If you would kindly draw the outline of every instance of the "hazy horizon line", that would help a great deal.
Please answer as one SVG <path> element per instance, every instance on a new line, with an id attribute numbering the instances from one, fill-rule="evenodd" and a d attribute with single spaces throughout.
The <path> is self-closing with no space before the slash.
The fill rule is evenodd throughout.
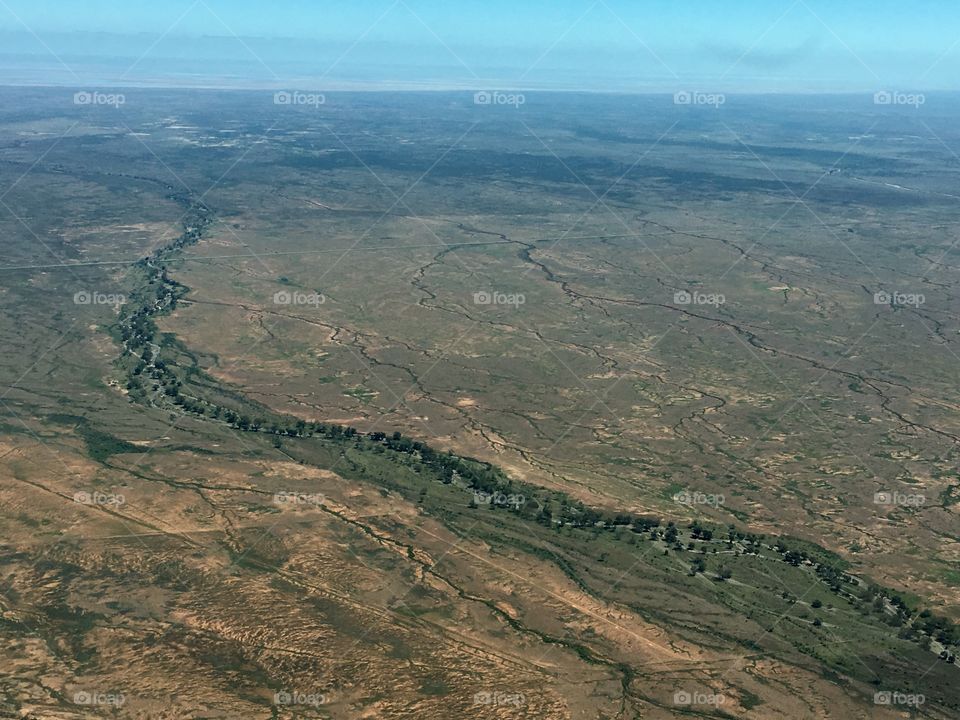
<path id="1" fill-rule="evenodd" d="M 515 85 L 504 82 L 470 83 L 432 82 L 423 80 L 399 81 L 339 81 L 315 85 L 303 81 L 251 83 L 219 83 L 208 80 L 200 80 L 196 83 L 174 82 L 163 80 L 116 81 L 102 80 L 84 83 L 54 80 L 43 82 L 4 79 L 0 70 L 0 89 L 65 89 L 79 91 L 95 91 L 101 89 L 160 90 L 201 90 L 231 92 L 273 92 L 367 93 L 524 93 L 533 95 L 564 94 L 627 96 L 668 96 L 680 93 L 710 93 L 733 97 L 799 96 L 854 97 L 872 96 L 882 92 L 897 93 L 911 92 L 942 96 L 960 95 L 960 89 L 929 88 L 871 87 L 840 89 L 792 88 L 788 89 L 739 89 L 713 86 L 708 82 L 673 83 L 669 86 L 639 88 Z"/>

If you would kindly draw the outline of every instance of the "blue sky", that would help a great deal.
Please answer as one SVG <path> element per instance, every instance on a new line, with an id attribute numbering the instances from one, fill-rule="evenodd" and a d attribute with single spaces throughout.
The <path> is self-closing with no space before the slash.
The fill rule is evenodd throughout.
<path id="1" fill-rule="evenodd" d="M 661 91 L 694 85 L 725 91 L 834 91 L 894 88 L 915 90 L 958 89 L 960 50 L 960 3 L 933 0 L 909 3 L 886 0 L 543 0 L 357 0 L 336 2 L 296 0 L 168 0 L 150 3 L 109 0 L 1 0 L 0 5 L 0 77 L 68 82 L 68 75 L 94 75 L 103 82 L 204 82 L 258 86 L 294 81 L 326 87 L 376 85 L 456 87 L 488 86 Z"/>

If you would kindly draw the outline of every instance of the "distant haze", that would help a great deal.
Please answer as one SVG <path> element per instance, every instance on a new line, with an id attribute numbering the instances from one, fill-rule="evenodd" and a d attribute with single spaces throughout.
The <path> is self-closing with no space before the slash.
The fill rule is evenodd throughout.
<path id="1" fill-rule="evenodd" d="M 214 0 L 171 0 L 159 2 L 1 0 L 0 5 L 0 84 L 128 85 L 338 88 L 530 88 L 641 92 L 691 90 L 734 92 L 832 92 L 890 90 L 959 90 L 956 70 L 960 54 L 960 4 L 936 1 L 913 3 L 854 0 L 627 2 L 622 0 L 506 2 L 502 0 L 356 0 L 349 2 Z"/>

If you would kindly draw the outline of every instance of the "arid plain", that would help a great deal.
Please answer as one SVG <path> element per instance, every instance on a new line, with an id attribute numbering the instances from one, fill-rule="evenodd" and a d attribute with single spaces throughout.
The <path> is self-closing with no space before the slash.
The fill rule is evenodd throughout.
<path id="1" fill-rule="evenodd" d="M 468 93 L 331 93 L 315 103 L 276 103 L 273 93 L 127 90 L 119 106 L 75 106 L 71 91 L 5 89 L 0 114 L 0 231 L 3 235 L 0 465 L 2 712 L 21 717 L 812 718 L 957 717 L 958 551 L 957 230 L 955 97 L 931 97 L 922 109 L 876 106 L 872 97 L 730 98 L 723 107 L 676 105 L 671 97 L 530 94 L 521 107 L 477 104 Z"/>

